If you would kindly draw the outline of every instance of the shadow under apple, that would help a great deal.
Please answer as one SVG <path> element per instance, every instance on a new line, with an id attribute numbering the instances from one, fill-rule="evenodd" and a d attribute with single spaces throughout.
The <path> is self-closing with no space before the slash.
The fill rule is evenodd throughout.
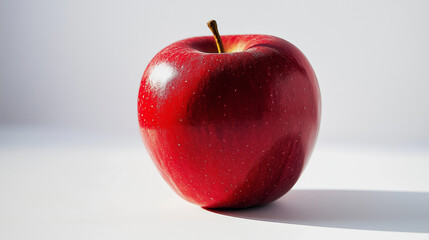
<path id="1" fill-rule="evenodd" d="M 378 191 L 338 190 L 292 190 L 282 198 L 272 203 L 265 206 L 234 210 L 209 210 L 215 213 L 235 217 L 263 221 L 314 226 L 355 229 L 387 231 L 408 232 L 429 233 L 429 192 L 412 192 Z"/>

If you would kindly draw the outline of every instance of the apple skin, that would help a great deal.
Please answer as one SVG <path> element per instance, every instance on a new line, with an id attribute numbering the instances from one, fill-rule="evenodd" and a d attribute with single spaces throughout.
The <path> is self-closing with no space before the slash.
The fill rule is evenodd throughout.
<path id="1" fill-rule="evenodd" d="M 232 35 L 222 37 L 226 53 L 217 53 L 214 37 L 195 37 L 173 43 L 157 54 L 148 65 L 142 77 L 138 98 L 138 116 L 141 134 L 147 149 L 162 176 L 175 192 L 188 201 L 206 208 L 241 208 L 269 203 L 279 198 L 291 189 L 298 179 L 306 165 L 315 143 L 319 129 L 321 104 L 319 88 L 315 74 L 309 62 L 299 49 L 283 39 L 266 35 Z"/>

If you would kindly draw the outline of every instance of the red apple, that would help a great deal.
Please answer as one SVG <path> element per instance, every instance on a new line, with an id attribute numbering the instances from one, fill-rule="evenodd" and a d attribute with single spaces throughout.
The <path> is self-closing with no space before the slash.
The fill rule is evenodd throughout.
<path id="1" fill-rule="evenodd" d="M 299 49 L 287 41 L 273 36 L 263 35 L 233 35 L 221 37 L 226 53 L 218 53 L 214 37 L 194 37 L 171 44 L 156 55 L 147 66 L 142 78 L 138 98 L 138 115 L 141 133 L 148 151 L 164 179 L 182 198 L 206 208 L 239 208 L 263 204 L 276 200 L 290 190 L 297 181 L 309 159 L 317 136 L 320 120 L 320 93 L 316 77 L 309 62 Z"/>

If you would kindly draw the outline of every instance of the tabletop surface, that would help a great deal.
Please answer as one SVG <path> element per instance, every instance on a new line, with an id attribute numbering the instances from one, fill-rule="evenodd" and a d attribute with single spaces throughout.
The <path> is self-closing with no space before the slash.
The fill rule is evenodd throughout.
<path id="1" fill-rule="evenodd" d="M 282 198 L 271 204 L 262 207 L 231 211 L 208 211 L 184 201 L 171 190 L 160 176 L 138 137 L 129 141 L 108 141 L 99 137 L 90 137 L 55 131 L 12 129 L 0 129 L 0 239 L 273 239 L 277 237 L 299 239 L 313 239 L 317 237 L 328 237 L 332 239 L 381 239 L 429 239 L 429 150 L 424 146 L 370 146 L 346 144 L 318 144 L 305 171 L 293 189 Z"/>

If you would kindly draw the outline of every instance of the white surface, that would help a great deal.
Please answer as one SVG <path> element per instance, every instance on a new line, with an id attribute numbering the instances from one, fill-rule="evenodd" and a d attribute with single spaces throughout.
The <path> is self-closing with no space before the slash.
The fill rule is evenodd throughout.
<path id="1" fill-rule="evenodd" d="M 429 151 L 423 148 L 405 147 L 399 149 L 358 147 L 349 145 L 318 145 L 308 166 L 298 183 L 286 196 L 268 206 L 240 211 L 211 212 L 190 204 L 175 195 L 161 178 L 144 149 L 138 137 L 124 141 L 114 141 L 67 132 L 32 129 L 0 129 L 0 239 L 174 239 L 323 239 L 327 238 L 336 239 L 429 239 L 429 179 L 427 173 L 429 169 Z"/>
<path id="2" fill-rule="evenodd" d="M 319 140 L 390 142 L 412 141 L 429 138 L 429 111 L 425 111 L 429 105 L 429 73 L 427 69 L 429 65 L 429 1 L 419 0 L 383 0 L 336 1 L 302 0 L 274 1 L 228 0 L 204 1 L 200 0 L 160 1 L 125 0 L 121 1 L 95 0 L 58 1 L 52 0 L 1 0 L 0 8 L 0 124 L 40 124 L 132 135 L 137 127 L 136 110 L 138 89 L 143 72 L 152 57 L 168 44 L 185 38 L 211 34 L 205 23 L 212 18 L 217 20 L 221 34 L 231 34 L 260 33 L 274 35 L 290 41 L 303 51 L 314 68 L 319 80 L 323 102 L 322 126 Z"/>

